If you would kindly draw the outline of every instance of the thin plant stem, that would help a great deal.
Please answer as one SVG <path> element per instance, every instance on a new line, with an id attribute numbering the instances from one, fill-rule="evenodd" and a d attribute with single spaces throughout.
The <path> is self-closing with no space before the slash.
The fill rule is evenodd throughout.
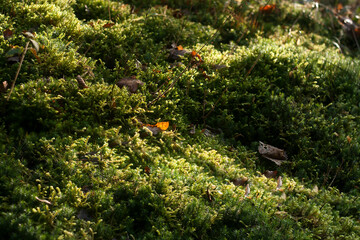
<path id="1" fill-rule="evenodd" d="M 109 5 L 108 6 L 109 20 L 110 22 L 111 20 L 111 8 L 110 10 L 111 6 L 111 1 L 109 0 L 108 3 Z"/>
<path id="2" fill-rule="evenodd" d="M 256 65 L 260 59 L 262 54 L 260 53 L 262 52 L 260 52 L 257 58 L 247 73 L 245 77 L 246 78 L 249 76 L 253 69 Z"/>
<path id="3" fill-rule="evenodd" d="M 155 99 L 150 102 L 147 106 L 148 107 L 155 103 L 156 101 L 169 92 L 172 88 L 185 72 L 186 71 L 182 71 L 177 77 L 171 84 L 164 92 L 159 94 Z M 192 68 L 192 67 L 188 68 L 186 69 L 188 70 Z M 195 63 L 194 65 L 196 65 Z"/>
<path id="4" fill-rule="evenodd" d="M 353 36 L 356 43 L 356 45 L 358 49 L 359 50 L 360 50 L 359 41 L 358 43 L 357 37 L 355 33 L 354 29 L 350 30 L 352 31 Z"/>
<path id="5" fill-rule="evenodd" d="M 21 67 L 27 51 L 28 49 L 28 47 L 30 42 L 29 40 L 26 44 L 24 52 L 22 56 L 21 57 L 18 69 L 17 70 L 14 80 L 12 83 L 10 91 L 8 96 L 7 101 L 9 101 L 9 100 L 14 88 L 16 80 L 17 80 Z"/>
<path id="6" fill-rule="evenodd" d="M 344 162 L 344 160 L 343 158 L 341 164 L 337 169 L 335 175 L 331 182 L 330 181 L 329 187 L 331 187 L 331 186 L 335 180 L 339 171 L 340 171 L 342 166 Z"/>

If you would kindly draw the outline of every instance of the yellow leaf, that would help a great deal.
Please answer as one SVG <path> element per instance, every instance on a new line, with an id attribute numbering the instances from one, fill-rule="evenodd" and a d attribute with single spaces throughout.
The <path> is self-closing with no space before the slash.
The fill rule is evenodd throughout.
<path id="1" fill-rule="evenodd" d="M 155 125 L 155 126 L 159 128 L 164 131 L 169 127 L 169 122 L 160 122 Z"/>

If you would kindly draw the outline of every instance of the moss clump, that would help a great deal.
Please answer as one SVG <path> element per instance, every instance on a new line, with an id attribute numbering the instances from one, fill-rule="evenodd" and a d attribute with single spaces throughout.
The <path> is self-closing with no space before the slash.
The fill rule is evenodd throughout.
<path id="1" fill-rule="evenodd" d="M 328 14 L 331 6 L 278 2 L 273 10 L 266 13 L 261 10 L 265 3 L 230 1 L 177 1 L 13 1 L 0 5 L 0 84 L 0 161 L 0 230 L 6 239 L 114 239 L 284 239 L 356 239 L 360 237 L 359 163 L 357 159 L 359 148 L 359 62 L 355 39 L 345 33 L 336 17 Z M 286 150 L 289 159 L 279 167 L 257 154 L 258 140 Z M 4 86 L 14 81 L 26 43 L 31 40 L 22 35 L 22 31 L 30 31 L 39 45 L 39 51 L 29 50 L 26 54 L 11 97 Z M 116 85 L 122 78 L 139 80 L 142 84 L 131 92 Z M 169 122 L 169 128 L 163 131 L 154 127 L 158 122 Z M 275 178 L 268 178 L 262 173 L 272 169 Z M 86 83 L 79 84 L 79 75 Z"/>

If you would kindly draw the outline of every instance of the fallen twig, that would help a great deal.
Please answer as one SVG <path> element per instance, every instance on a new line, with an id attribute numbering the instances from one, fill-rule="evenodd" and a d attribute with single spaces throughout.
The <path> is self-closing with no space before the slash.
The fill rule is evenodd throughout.
<path id="1" fill-rule="evenodd" d="M 28 47 L 30 42 L 29 40 L 26 44 L 24 52 L 22 56 L 21 57 L 18 69 L 17 70 L 14 81 L 12 83 L 10 91 L 8 96 L 7 101 L 9 101 L 9 100 L 14 88 L 16 80 L 17 80 L 21 67 L 25 56 L 28 49 Z"/>

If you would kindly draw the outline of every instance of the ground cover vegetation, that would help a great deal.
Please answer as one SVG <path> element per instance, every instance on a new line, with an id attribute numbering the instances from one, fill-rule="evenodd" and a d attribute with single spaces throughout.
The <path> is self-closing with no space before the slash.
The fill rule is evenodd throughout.
<path id="1" fill-rule="evenodd" d="M 161 0 L 121 1 L 99 0 L 7 0 L 0 3 L 0 238 L 14 239 L 360 239 L 360 164 L 360 92 L 359 71 L 360 9 L 350 1 L 313 2 L 309 1 Z M 259 140 L 264 148 L 277 150 L 281 159 L 258 153 Z"/>

